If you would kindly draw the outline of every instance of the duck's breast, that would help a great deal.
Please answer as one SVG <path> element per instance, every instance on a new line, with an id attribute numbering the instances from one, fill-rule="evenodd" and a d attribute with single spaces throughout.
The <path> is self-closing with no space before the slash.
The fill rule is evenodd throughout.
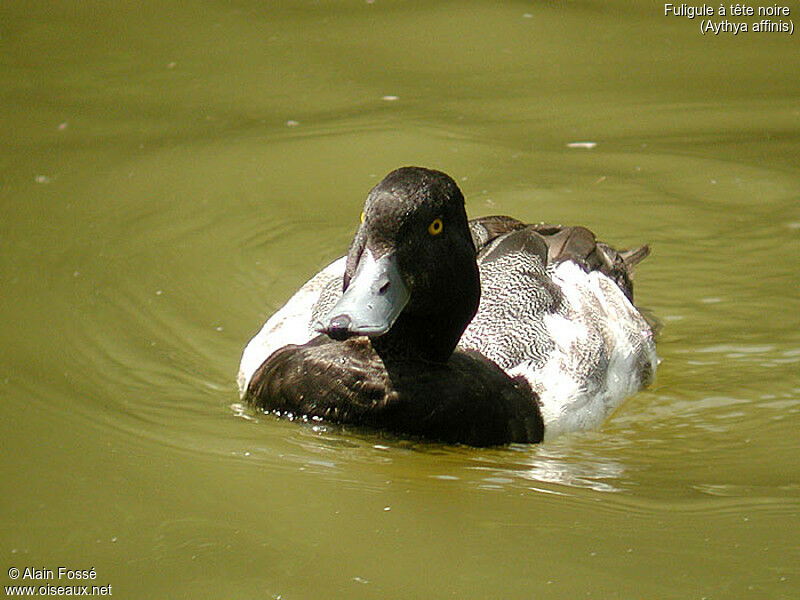
<path id="1" fill-rule="evenodd" d="M 331 307 L 341 295 L 341 282 L 345 267 L 346 257 L 341 257 L 323 269 L 299 289 L 288 302 L 269 318 L 258 333 L 253 337 L 243 351 L 237 380 L 240 396 L 243 396 L 255 371 L 278 349 L 289 344 L 302 345 L 318 334 L 313 329 L 314 321 Z"/>

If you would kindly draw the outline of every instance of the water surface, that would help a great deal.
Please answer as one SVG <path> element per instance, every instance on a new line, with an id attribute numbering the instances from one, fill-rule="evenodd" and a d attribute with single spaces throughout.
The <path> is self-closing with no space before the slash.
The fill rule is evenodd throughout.
<path id="1" fill-rule="evenodd" d="M 0 542 L 5 567 L 93 568 L 119 598 L 796 598 L 800 592 L 800 379 L 800 280 L 800 58 L 796 37 L 783 34 L 701 36 L 696 21 L 663 16 L 663 5 L 633 2 L 404 3 L 376 2 L 121 2 L 75 8 L 72 2 L 6 3 L 0 10 L 0 263 L 2 338 L 0 425 L 3 443 Z M 637 299 L 666 323 L 658 347 L 662 362 L 655 386 L 633 397 L 598 432 L 570 435 L 540 446 L 472 449 L 411 442 L 374 433 L 258 417 L 239 411 L 235 379 L 241 347 L 304 280 L 347 249 L 366 193 L 387 171 L 407 163 L 444 169 L 461 184 L 471 215 L 510 214 L 527 220 L 586 224 L 616 246 L 652 243 L 653 254 L 637 271 Z"/>

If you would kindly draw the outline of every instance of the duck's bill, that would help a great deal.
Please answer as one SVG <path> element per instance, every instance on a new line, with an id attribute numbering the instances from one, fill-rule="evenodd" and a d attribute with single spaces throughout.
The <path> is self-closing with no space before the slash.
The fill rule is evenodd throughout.
<path id="1" fill-rule="evenodd" d="M 369 250 L 365 248 L 353 277 L 343 295 L 326 316 L 315 323 L 315 329 L 339 341 L 354 336 L 378 337 L 388 332 L 409 300 L 410 292 L 401 275 L 394 254 L 389 252 L 376 260 Z"/>

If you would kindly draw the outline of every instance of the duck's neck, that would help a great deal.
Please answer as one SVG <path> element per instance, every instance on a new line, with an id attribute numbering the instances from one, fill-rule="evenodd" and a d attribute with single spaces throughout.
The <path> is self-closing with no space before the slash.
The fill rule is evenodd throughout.
<path id="1" fill-rule="evenodd" d="M 372 339 L 372 346 L 383 359 L 422 360 L 437 362 L 447 362 L 467 325 L 474 315 L 476 307 L 466 307 L 460 311 L 452 310 L 447 313 L 423 317 L 402 314 L 387 333 L 377 338 Z"/>
<path id="2" fill-rule="evenodd" d="M 477 312 L 481 294 L 479 270 L 476 263 L 474 247 L 470 244 L 468 250 L 451 258 L 450 264 L 453 268 L 445 275 L 425 283 L 424 293 L 415 298 L 418 288 L 412 294 L 412 299 L 386 334 L 371 340 L 375 350 L 383 359 L 422 360 L 445 363 L 452 354 L 466 328 Z"/>

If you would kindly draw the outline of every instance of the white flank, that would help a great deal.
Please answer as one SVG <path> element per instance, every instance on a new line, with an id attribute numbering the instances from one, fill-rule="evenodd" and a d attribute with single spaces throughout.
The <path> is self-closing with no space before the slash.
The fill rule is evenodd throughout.
<path id="1" fill-rule="evenodd" d="M 507 371 L 510 376 L 522 375 L 539 395 L 547 440 L 564 432 L 596 428 L 630 395 L 642 387 L 640 364 L 648 362 L 651 366 L 650 378 L 656 365 L 655 347 L 651 329 L 616 284 L 600 272 L 587 273 L 574 263 L 567 261 L 556 266 L 552 273 L 552 281 L 563 291 L 568 307 L 567 315 L 548 315 L 544 320 L 547 332 L 555 347 L 547 362 L 539 369 L 525 361 Z"/>

